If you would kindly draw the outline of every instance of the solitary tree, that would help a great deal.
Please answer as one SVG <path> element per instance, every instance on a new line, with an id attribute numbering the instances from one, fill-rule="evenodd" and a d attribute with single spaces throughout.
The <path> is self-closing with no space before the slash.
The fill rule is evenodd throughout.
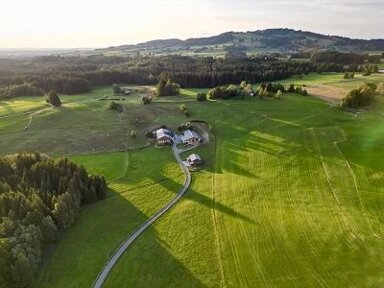
<path id="1" fill-rule="evenodd" d="M 56 91 L 55 90 L 51 90 L 47 95 L 46 100 L 46 102 L 50 104 L 54 107 L 60 107 L 62 103 Z"/>
<path id="2" fill-rule="evenodd" d="M 121 87 L 117 84 L 113 84 L 112 87 L 114 95 L 118 95 L 121 94 Z"/>

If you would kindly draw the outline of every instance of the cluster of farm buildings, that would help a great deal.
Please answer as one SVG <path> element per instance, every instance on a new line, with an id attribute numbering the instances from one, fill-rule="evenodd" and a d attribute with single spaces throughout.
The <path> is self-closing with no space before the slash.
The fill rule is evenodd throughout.
<path id="1" fill-rule="evenodd" d="M 180 135 L 175 133 L 169 129 L 163 128 L 159 128 L 154 133 L 155 138 L 156 136 L 156 141 L 158 145 L 167 145 L 178 144 L 195 146 L 203 142 L 203 138 L 195 131 L 191 129 L 186 130 Z M 198 166 L 202 164 L 202 160 L 200 156 L 196 154 L 192 154 L 187 157 L 186 161 L 184 161 L 185 165 L 190 167 L 194 167 Z"/>

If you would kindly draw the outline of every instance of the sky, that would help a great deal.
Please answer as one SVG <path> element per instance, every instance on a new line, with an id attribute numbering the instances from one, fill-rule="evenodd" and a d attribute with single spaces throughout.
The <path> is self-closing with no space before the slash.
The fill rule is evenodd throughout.
<path id="1" fill-rule="evenodd" d="M 175 38 L 206 37 L 229 31 L 252 31 L 273 28 L 287 28 L 355 38 L 384 38 L 384 0 L 266 0 L 145 0 L 136 1 L 122 0 L 95 1 L 81 0 L 2 0 L 0 19 L 0 48 L 95 48 L 137 43 L 156 39 Z"/>

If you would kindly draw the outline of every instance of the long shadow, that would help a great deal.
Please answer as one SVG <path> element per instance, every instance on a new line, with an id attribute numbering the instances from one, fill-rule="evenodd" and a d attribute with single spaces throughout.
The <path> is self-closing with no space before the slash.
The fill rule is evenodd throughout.
<path id="1" fill-rule="evenodd" d="M 111 255 L 128 236 L 133 231 L 149 218 L 115 191 L 111 191 L 109 197 L 96 203 L 83 207 L 80 218 L 64 235 L 59 244 L 60 249 L 55 248 L 51 256 L 40 275 L 39 287 L 91 287 L 98 274 Z M 149 227 L 125 252 L 115 265 L 105 282 L 104 287 L 204 287 L 206 286 L 198 279 L 177 259 L 168 251 L 167 246 L 159 237 L 158 233 L 153 227 Z M 104 220 L 95 222 L 95 217 Z"/>
<path id="2" fill-rule="evenodd" d="M 250 223 L 254 223 L 254 221 L 246 216 L 236 211 L 232 208 L 221 203 L 216 201 L 213 207 L 212 203 L 212 199 L 206 196 L 201 194 L 190 187 L 186 193 L 182 198 L 187 199 L 196 202 L 209 208 L 213 208 L 232 217 L 244 220 L 245 221 Z M 173 180 L 169 178 L 167 178 L 167 182 L 172 183 L 172 187 L 173 186 L 178 184 Z M 192 173 L 192 177 L 193 179 L 193 175 Z M 193 180 L 192 183 L 193 185 Z M 177 192 L 176 190 L 175 193 Z"/>

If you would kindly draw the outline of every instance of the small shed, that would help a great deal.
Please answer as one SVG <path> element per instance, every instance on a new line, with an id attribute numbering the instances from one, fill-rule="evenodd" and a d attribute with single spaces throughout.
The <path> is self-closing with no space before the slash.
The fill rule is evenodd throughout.
<path id="1" fill-rule="evenodd" d="M 198 133 L 193 130 L 189 130 L 189 128 L 187 131 L 186 129 L 181 137 L 181 139 L 183 144 L 188 144 L 193 145 L 201 142 L 202 140 L 202 139 Z"/>
<path id="2" fill-rule="evenodd" d="M 156 139 L 158 144 L 163 144 L 161 145 L 167 144 L 171 144 L 173 140 L 172 133 L 170 130 L 163 128 L 156 130 Z"/>
<path id="3" fill-rule="evenodd" d="M 192 155 L 188 156 L 186 161 L 187 165 L 192 166 L 198 166 L 202 164 L 202 160 L 200 156 L 197 154 L 190 154 Z"/>

